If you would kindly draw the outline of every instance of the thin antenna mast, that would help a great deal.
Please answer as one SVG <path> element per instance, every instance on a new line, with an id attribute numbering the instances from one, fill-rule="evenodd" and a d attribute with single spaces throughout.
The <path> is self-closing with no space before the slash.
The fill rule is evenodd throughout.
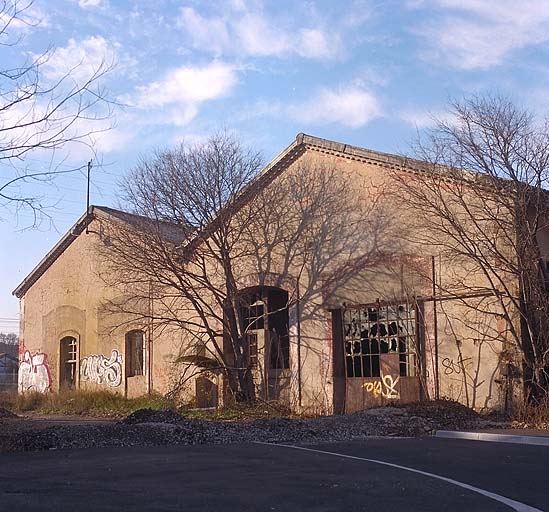
<path id="1" fill-rule="evenodd" d="M 90 216 L 89 215 L 90 203 L 90 177 L 92 165 L 92 160 L 90 160 L 87 165 L 87 182 L 86 203 L 86 217 Z M 86 223 L 86 234 L 88 234 L 88 223 Z"/>

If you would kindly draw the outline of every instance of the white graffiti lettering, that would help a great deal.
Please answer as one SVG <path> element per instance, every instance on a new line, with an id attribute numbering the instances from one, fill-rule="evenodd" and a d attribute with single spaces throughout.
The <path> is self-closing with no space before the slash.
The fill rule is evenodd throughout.
<path id="1" fill-rule="evenodd" d="M 399 381 L 399 377 L 394 378 L 390 375 L 382 375 L 380 380 L 375 381 L 371 382 L 367 382 L 363 384 L 363 388 L 368 392 L 373 394 L 377 398 L 380 396 L 387 399 L 400 399 L 400 393 L 396 387 Z"/>
<path id="2" fill-rule="evenodd" d="M 47 354 L 39 352 L 32 355 L 27 349 L 23 355 L 22 359 L 19 366 L 18 385 L 19 392 L 34 391 L 43 393 L 50 390 L 51 382 L 51 378 Z"/>
<path id="3" fill-rule="evenodd" d="M 80 376 L 82 380 L 86 380 L 94 382 L 98 384 L 105 384 L 111 387 L 118 387 L 122 382 L 122 357 L 118 351 L 113 348 L 110 358 L 107 359 L 104 355 L 92 355 L 82 358 L 80 364 Z"/>

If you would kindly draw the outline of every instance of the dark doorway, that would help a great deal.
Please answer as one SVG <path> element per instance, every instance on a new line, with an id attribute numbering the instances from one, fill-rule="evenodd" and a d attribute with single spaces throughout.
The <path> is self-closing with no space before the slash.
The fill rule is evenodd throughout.
<path id="1" fill-rule="evenodd" d="M 77 339 L 71 336 L 68 336 L 61 339 L 60 344 L 60 388 L 67 389 L 73 389 L 76 387 L 76 383 L 78 367 L 78 344 Z"/>
<path id="2" fill-rule="evenodd" d="M 131 377 L 144 375 L 144 332 L 140 330 L 133 330 L 125 334 L 125 349 L 126 371 L 126 377 Z"/>
<path id="3" fill-rule="evenodd" d="M 254 380 L 260 394 L 264 399 L 273 400 L 289 400 L 289 379 L 290 357 L 289 332 L 288 291 L 273 287 L 255 287 L 246 291 L 240 298 L 240 316 L 247 343 L 245 351 L 248 366 L 254 375 Z"/>
<path id="4" fill-rule="evenodd" d="M 216 383 L 212 380 L 208 378 L 203 376 L 197 377 L 195 382 L 196 388 L 195 392 L 196 394 L 196 406 L 199 408 L 213 408 L 217 406 L 217 398 L 218 388 Z"/>

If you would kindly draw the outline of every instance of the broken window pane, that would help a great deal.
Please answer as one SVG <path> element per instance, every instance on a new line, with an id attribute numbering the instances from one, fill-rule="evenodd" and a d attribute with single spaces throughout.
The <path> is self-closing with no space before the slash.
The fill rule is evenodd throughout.
<path id="1" fill-rule="evenodd" d="M 352 308 L 346 309 L 343 316 L 344 320 L 344 336 L 347 377 L 381 377 L 384 354 L 391 354 L 398 355 L 398 363 L 400 376 L 412 376 L 416 374 L 416 357 L 417 335 L 415 309 L 407 304 L 397 304 L 395 305 L 374 305 L 363 308 Z"/>

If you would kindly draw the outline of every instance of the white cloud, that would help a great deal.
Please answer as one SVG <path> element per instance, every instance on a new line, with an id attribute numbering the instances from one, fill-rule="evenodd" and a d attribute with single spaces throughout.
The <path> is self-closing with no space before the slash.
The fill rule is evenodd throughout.
<path id="1" fill-rule="evenodd" d="M 139 88 L 141 93 L 139 101 L 139 105 L 143 107 L 156 106 L 162 106 L 166 104 L 186 102 L 196 103 L 225 96 L 236 85 L 237 81 L 235 70 L 233 66 L 220 62 L 214 62 L 208 65 L 200 67 L 185 66 L 169 71 L 163 79 Z"/>
<path id="2" fill-rule="evenodd" d="M 79 0 L 78 3 L 81 8 L 83 8 L 98 7 L 102 2 L 102 0 Z"/>
<path id="3" fill-rule="evenodd" d="M 327 35 L 322 31 L 318 29 L 304 29 L 300 31 L 299 44 L 296 49 L 300 55 L 307 58 L 317 59 L 321 59 L 329 57 L 335 57 L 339 44 L 334 45 L 334 42 L 338 42 L 336 35 L 336 41 L 329 41 Z"/>
<path id="4" fill-rule="evenodd" d="M 546 0 L 522 0 L 519 5 L 515 0 L 499 0 L 495 2 L 483 0 L 429 0 L 417 5 L 408 5 L 412 8 L 428 8 L 435 11 L 431 21 L 420 26 L 419 33 L 428 43 L 429 49 L 425 57 L 443 59 L 450 62 L 453 66 L 464 69 L 486 68 L 503 63 L 513 51 L 549 41 L 549 11 Z"/>
<path id="5" fill-rule="evenodd" d="M 319 26 L 306 27 L 292 26 L 278 19 L 268 16 L 260 10 L 247 10 L 243 4 L 239 8 L 225 14 L 206 17 L 197 12 L 194 8 L 186 7 L 181 9 L 178 23 L 194 48 L 211 52 L 217 55 L 228 54 L 263 57 L 270 56 L 283 57 L 293 55 L 319 60 L 335 58 L 341 54 L 341 40 L 333 26 L 328 30 Z"/>
<path id="6" fill-rule="evenodd" d="M 192 38 L 194 46 L 208 50 L 218 54 L 222 53 L 225 48 L 229 47 L 231 42 L 226 21 L 220 17 L 204 18 L 191 7 L 182 8 L 178 23 Z"/>
<path id="7" fill-rule="evenodd" d="M 57 80 L 70 73 L 71 77 L 78 82 L 82 82 L 88 79 L 100 69 L 113 65 L 117 58 L 117 46 L 110 43 L 101 36 L 92 36 L 80 41 L 71 38 L 66 47 L 55 48 L 42 65 L 42 69 L 46 78 L 52 80 Z"/>
<path id="8" fill-rule="evenodd" d="M 180 126 L 186 125 L 197 115 L 199 105 L 207 101 L 225 97 L 230 94 L 238 82 L 236 70 L 233 66 L 219 61 L 215 61 L 205 66 L 184 66 L 171 70 L 160 80 L 138 88 L 138 92 L 134 102 L 137 107 L 145 109 L 152 109 L 161 107 L 170 106 L 171 110 L 167 112 L 164 121 Z"/>
<path id="9" fill-rule="evenodd" d="M 292 44 L 290 36 L 274 24 L 267 18 L 261 14 L 253 13 L 248 13 L 241 18 L 233 22 L 233 28 L 236 32 L 237 38 L 245 53 L 250 55 L 263 56 L 280 56 L 290 51 Z"/>
<path id="10" fill-rule="evenodd" d="M 374 94 L 359 86 L 349 86 L 336 89 L 323 89 L 304 103 L 293 105 L 288 108 L 289 113 L 294 119 L 307 124 L 323 124 L 336 123 L 352 128 L 358 128 L 365 125 L 373 119 L 380 116 L 382 112 L 380 104 Z"/>

